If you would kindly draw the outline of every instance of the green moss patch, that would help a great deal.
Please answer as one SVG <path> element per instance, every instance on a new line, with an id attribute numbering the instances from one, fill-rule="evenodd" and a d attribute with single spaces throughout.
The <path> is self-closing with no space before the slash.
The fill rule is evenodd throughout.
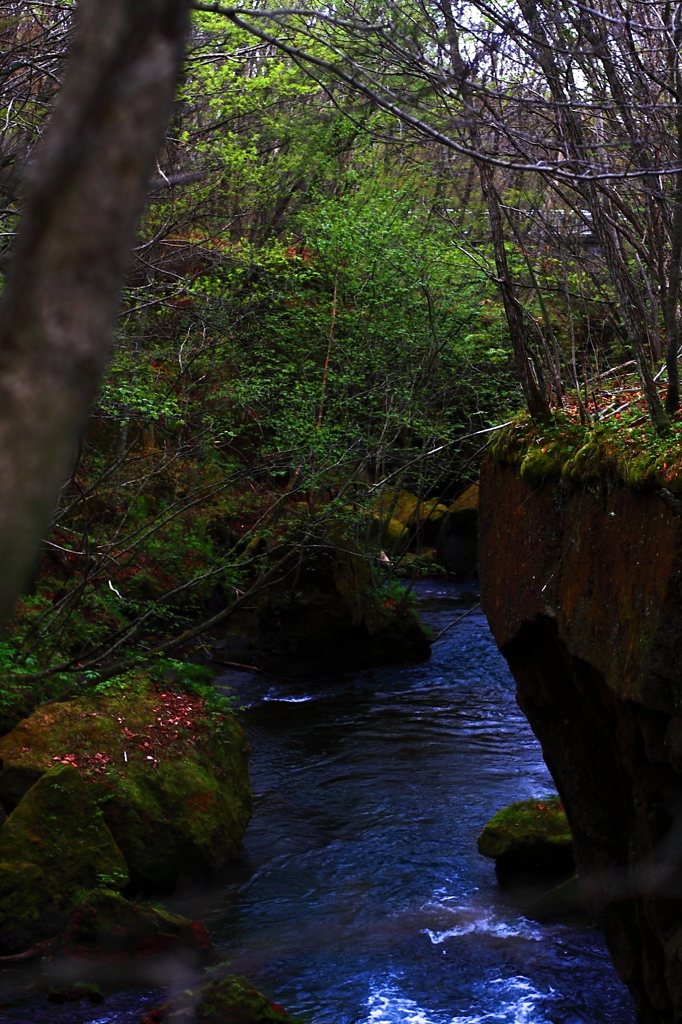
<path id="1" fill-rule="evenodd" d="M 632 410 L 585 425 L 562 412 L 555 413 L 550 423 L 536 424 L 524 413 L 496 436 L 489 449 L 494 462 L 518 465 L 521 476 L 534 487 L 561 477 L 566 484 L 585 484 L 598 479 L 620 481 L 635 489 L 644 491 L 665 488 L 675 493 L 682 492 L 682 421 L 675 421 L 669 434 L 663 438 L 659 437 L 639 408 L 635 405 Z"/>
<path id="2" fill-rule="evenodd" d="M 558 797 L 550 797 L 539 800 L 529 800 L 517 802 L 498 812 L 487 824 L 478 838 L 478 850 L 482 855 L 510 864 L 532 864 L 555 867 L 570 867 L 573 861 L 571 835 L 564 809 Z"/>

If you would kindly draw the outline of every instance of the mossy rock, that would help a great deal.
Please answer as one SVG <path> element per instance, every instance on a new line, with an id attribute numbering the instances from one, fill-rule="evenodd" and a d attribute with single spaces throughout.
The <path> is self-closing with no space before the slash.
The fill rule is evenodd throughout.
<path id="1" fill-rule="evenodd" d="M 573 863 L 572 838 L 563 806 L 557 796 L 536 800 L 528 800 L 517 802 L 498 812 L 486 825 L 477 842 L 479 853 L 505 864 L 536 865 L 546 867 L 569 868 Z"/>
<path id="2" fill-rule="evenodd" d="M 141 1024 L 171 1024 L 223 1024 L 297 1024 L 296 1020 L 288 1015 L 283 1008 L 269 1000 L 242 976 L 228 975 L 225 977 L 207 980 L 200 988 L 183 992 L 162 1006 L 150 1011 L 143 1019 Z"/>
<path id="3" fill-rule="evenodd" d="M 559 477 L 563 468 L 560 461 L 552 455 L 539 447 L 532 447 L 524 457 L 520 467 L 520 475 L 525 481 L 534 486 L 539 486 L 547 480 Z"/>
<path id="4" fill-rule="evenodd" d="M 436 558 L 436 551 L 432 548 L 424 548 L 420 553 L 408 552 L 404 555 L 394 571 L 394 577 L 398 579 L 425 578 L 433 577 L 442 574 L 442 569 Z"/>
<path id="5" fill-rule="evenodd" d="M 632 490 L 643 491 L 650 491 L 659 485 L 655 458 L 648 454 L 629 459 L 625 458 L 619 460 L 618 468 L 623 479 Z"/>
<path id="6" fill-rule="evenodd" d="M 468 488 L 447 508 L 447 512 L 451 515 L 463 514 L 476 520 L 477 516 L 479 504 L 479 484 L 475 483 Z"/>
<path id="7" fill-rule="evenodd" d="M 419 504 L 419 498 L 404 489 L 389 489 L 378 493 L 375 499 L 375 515 L 382 520 L 394 519 L 405 527 L 412 520 Z"/>
<path id="8" fill-rule="evenodd" d="M 61 930 L 80 890 L 104 884 L 121 890 L 129 883 L 129 877 L 126 862 L 93 798 L 90 790 L 75 768 L 64 764 L 47 770 L 25 795 L 0 830 L 0 949 L 11 954 Z"/>
<path id="9" fill-rule="evenodd" d="M 380 493 L 375 500 L 374 518 L 383 524 L 382 546 L 395 552 L 403 551 L 415 536 L 428 543 L 435 541 L 441 525 L 447 513 L 447 508 L 436 499 L 423 500 L 407 491 L 402 489 L 397 491 L 393 490 Z"/>
<path id="10" fill-rule="evenodd" d="M 209 719 L 202 699 L 198 696 L 138 687 L 138 692 L 82 699 L 41 707 L 0 741 L 0 756 L 4 764 L 0 777 L 0 800 L 11 805 L 23 797 L 22 784 L 28 788 L 35 776 L 61 762 L 74 765 L 92 797 L 102 809 L 104 818 L 128 864 L 132 885 L 135 890 L 169 891 L 181 875 L 194 875 L 220 866 L 237 852 L 250 814 L 250 793 L 247 768 L 248 748 L 243 732 L 230 713 Z"/>
<path id="11" fill-rule="evenodd" d="M 407 546 L 409 539 L 409 532 L 405 526 L 396 518 L 391 518 L 386 521 L 383 521 L 381 527 L 381 543 L 383 548 L 388 548 L 391 553 L 395 553 L 403 551 Z"/>
<path id="12" fill-rule="evenodd" d="M 602 446 L 594 440 L 591 440 L 579 448 L 564 464 L 562 470 L 562 477 L 566 480 L 578 483 L 598 479 L 604 475 L 606 457 Z"/>
<path id="13" fill-rule="evenodd" d="M 352 550 L 352 541 L 346 541 L 344 551 L 330 546 L 301 566 L 294 593 L 288 580 L 268 589 L 259 608 L 258 665 L 275 674 L 286 676 L 315 676 L 402 662 L 427 660 L 431 651 L 427 633 L 408 604 L 383 591 L 373 588 L 368 561 Z"/>
<path id="14" fill-rule="evenodd" d="M 195 961 L 213 956 L 213 945 L 203 925 L 149 904 L 128 901 L 116 891 L 101 888 L 91 892 L 77 905 L 72 914 L 61 947 L 61 952 L 74 953 L 81 957 L 89 955 L 96 958 L 127 955 L 135 958 L 165 954 L 178 951 L 193 953 Z"/>

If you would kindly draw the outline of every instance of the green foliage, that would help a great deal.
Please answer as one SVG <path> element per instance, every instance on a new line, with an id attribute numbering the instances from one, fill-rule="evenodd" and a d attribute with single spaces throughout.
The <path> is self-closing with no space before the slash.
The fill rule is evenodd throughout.
<path id="1" fill-rule="evenodd" d="M 459 440 L 497 421 L 520 401 L 505 323 L 489 272 L 489 244 L 467 210 L 469 241 L 456 240 L 442 208 L 457 205 L 457 184 L 434 174 L 431 157 L 397 158 L 381 139 L 389 125 L 386 115 L 339 91 L 331 98 L 293 62 L 212 13 L 194 12 L 195 31 L 165 153 L 162 174 L 194 177 L 187 186 L 153 191 L 144 216 L 109 368 L 72 477 L 64 488 L 41 568 L 0 641 L 0 668 L 7 683 L 0 694 L 0 727 L 44 699 L 97 686 L 99 666 L 149 651 L 200 621 L 254 584 L 286 545 L 316 546 L 343 528 L 361 552 L 402 554 L 410 530 L 376 522 L 372 487 L 387 477 L 426 500 L 440 494 L 463 464 L 473 476 L 480 439 Z"/>

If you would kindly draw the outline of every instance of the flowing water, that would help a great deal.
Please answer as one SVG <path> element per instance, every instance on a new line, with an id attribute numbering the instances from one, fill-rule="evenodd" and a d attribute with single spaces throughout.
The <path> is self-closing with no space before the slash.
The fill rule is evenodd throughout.
<path id="1" fill-rule="evenodd" d="M 255 796 L 254 817 L 246 835 L 244 860 L 216 889 L 197 890 L 174 903 L 179 911 L 204 920 L 234 967 L 288 1009 L 317 1024 L 631 1024 L 635 1021 L 630 999 L 611 966 L 601 934 L 582 920 L 542 923 L 524 917 L 524 892 L 500 888 L 492 862 L 478 855 L 475 838 L 491 814 L 512 801 L 546 794 L 553 788 L 538 745 L 514 701 L 513 682 L 479 611 L 452 628 L 435 644 L 431 660 L 421 665 L 383 668 L 337 679 L 293 684 L 233 672 L 219 681 L 236 689 L 246 707 L 243 720 L 253 749 L 251 776 Z M 3 1021 L 136 1024 L 145 1009 L 161 1001 L 164 992 L 147 988 L 117 992 L 100 1007 L 45 1007 L 30 990 L 20 995 L 17 970 L 5 973 Z M 465 587 L 428 580 L 416 586 L 424 619 L 437 632 L 476 599 Z"/>

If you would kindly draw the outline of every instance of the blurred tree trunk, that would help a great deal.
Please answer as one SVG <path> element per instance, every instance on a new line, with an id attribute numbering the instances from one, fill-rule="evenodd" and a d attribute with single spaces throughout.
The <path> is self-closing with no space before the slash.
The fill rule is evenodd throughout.
<path id="1" fill-rule="evenodd" d="M 182 59 L 189 3 L 185 0 L 81 0 L 75 41 L 67 74 L 45 137 L 28 168 L 26 204 L 0 310 L 0 617 L 6 618 L 35 560 L 38 544 L 74 458 L 78 438 L 96 392 L 110 348 L 110 338 L 139 213 L 170 111 Z"/>

